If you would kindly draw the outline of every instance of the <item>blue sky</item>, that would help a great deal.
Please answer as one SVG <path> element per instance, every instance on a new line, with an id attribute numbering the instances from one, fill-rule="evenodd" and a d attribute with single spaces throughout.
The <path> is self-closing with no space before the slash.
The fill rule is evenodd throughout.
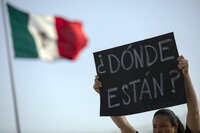
<path id="1" fill-rule="evenodd" d="M 55 1 L 43 0 L 41 4 L 41 0 L 7 0 L 11 3 L 22 10 L 37 14 L 45 15 L 49 14 L 58 15 L 70 20 L 78 20 L 82 21 L 84 30 L 89 39 L 88 45 L 80 54 L 78 61 L 61 60 L 51 63 L 42 61 L 37 59 L 17 59 L 13 57 L 13 53 L 11 53 L 17 97 L 20 122 L 22 133 L 105 133 L 120 132 L 109 117 L 99 117 L 99 97 L 92 88 L 94 79 L 96 73 L 93 55 L 94 52 L 114 47 L 148 38 L 167 33 L 174 32 L 175 37 L 179 54 L 184 55 L 189 61 L 189 68 L 194 87 L 197 93 L 200 94 L 199 86 L 200 64 L 199 57 L 200 59 L 200 1 L 196 0 L 170 0 L 166 1 L 156 0 L 142 0 L 138 1 L 134 0 L 119 1 L 119 0 L 100 1 L 84 0 L 85 1 L 77 0 L 57 0 Z M 5 33 L 3 26 L 2 9 L 1 5 L 0 20 L 0 39 L 1 37 L 0 47 L 0 133 L 15 133 L 15 126 L 13 105 L 10 82 L 10 77 L 8 67 L 8 59 L 6 50 Z M 145 132 L 145 130 L 151 131 L 152 114 L 156 111 L 154 111 L 128 116 L 130 123 L 141 132 Z M 185 122 L 186 105 L 181 105 L 170 108 Z"/>

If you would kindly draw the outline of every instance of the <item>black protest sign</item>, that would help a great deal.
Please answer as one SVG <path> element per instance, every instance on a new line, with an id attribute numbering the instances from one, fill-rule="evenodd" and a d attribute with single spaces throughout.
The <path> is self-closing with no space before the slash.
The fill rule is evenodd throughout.
<path id="1" fill-rule="evenodd" d="M 94 53 L 94 55 L 97 73 L 100 78 L 99 79 L 102 83 L 102 87 L 100 93 L 100 116 L 115 116 L 133 114 L 147 111 L 162 108 L 176 105 L 186 103 L 184 82 L 183 78 L 182 73 L 178 68 L 178 61 L 177 63 L 178 54 L 173 33 L 170 33 L 163 35 L 141 41 L 97 52 Z"/>

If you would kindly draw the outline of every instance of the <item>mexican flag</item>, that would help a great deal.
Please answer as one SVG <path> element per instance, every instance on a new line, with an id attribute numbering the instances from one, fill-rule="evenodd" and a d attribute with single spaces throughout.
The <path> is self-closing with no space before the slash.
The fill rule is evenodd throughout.
<path id="1" fill-rule="evenodd" d="M 78 56 L 80 51 L 87 45 L 87 38 L 82 29 L 82 23 L 77 21 L 73 22 L 69 21 L 60 17 L 52 16 L 41 16 L 34 14 L 29 14 L 21 11 L 9 5 L 8 6 L 9 19 L 11 24 L 12 36 L 14 45 L 15 55 L 16 57 L 29 58 L 39 58 L 46 61 L 52 61 L 61 58 L 66 58 L 71 60 L 75 60 Z"/>

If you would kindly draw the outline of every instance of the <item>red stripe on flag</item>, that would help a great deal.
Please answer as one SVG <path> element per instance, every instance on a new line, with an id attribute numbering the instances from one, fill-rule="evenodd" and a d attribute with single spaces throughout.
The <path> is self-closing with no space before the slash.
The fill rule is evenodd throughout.
<path id="1" fill-rule="evenodd" d="M 77 59 L 78 56 L 80 51 L 87 45 L 87 38 L 82 29 L 82 25 L 81 22 L 71 22 L 67 20 L 63 19 L 59 17 L 57 17 L 55 18 L 56 22 L 56 26 L 58 37 L 57 43 L 58 45 L 58 50 L 61 57 L 67 58 L 73 60 Z"/>

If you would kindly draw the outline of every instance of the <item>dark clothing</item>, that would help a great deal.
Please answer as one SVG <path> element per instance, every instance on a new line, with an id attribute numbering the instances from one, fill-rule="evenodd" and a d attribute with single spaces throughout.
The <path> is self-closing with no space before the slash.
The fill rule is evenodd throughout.
<path id="1" fill-rule="evenodd" d="M 185 133 L 192 133 L 192 132 L 188 127 L 186 124 L 186 128 Z"/>
<path id="2" fill-rule="evenodd" d="M 185 133 L 192 133 L 192 132 L 188 127 L 186 124 L 186 128 Z M 140 133 L 138 132 L 136 131 L 136 133 Z"/>

